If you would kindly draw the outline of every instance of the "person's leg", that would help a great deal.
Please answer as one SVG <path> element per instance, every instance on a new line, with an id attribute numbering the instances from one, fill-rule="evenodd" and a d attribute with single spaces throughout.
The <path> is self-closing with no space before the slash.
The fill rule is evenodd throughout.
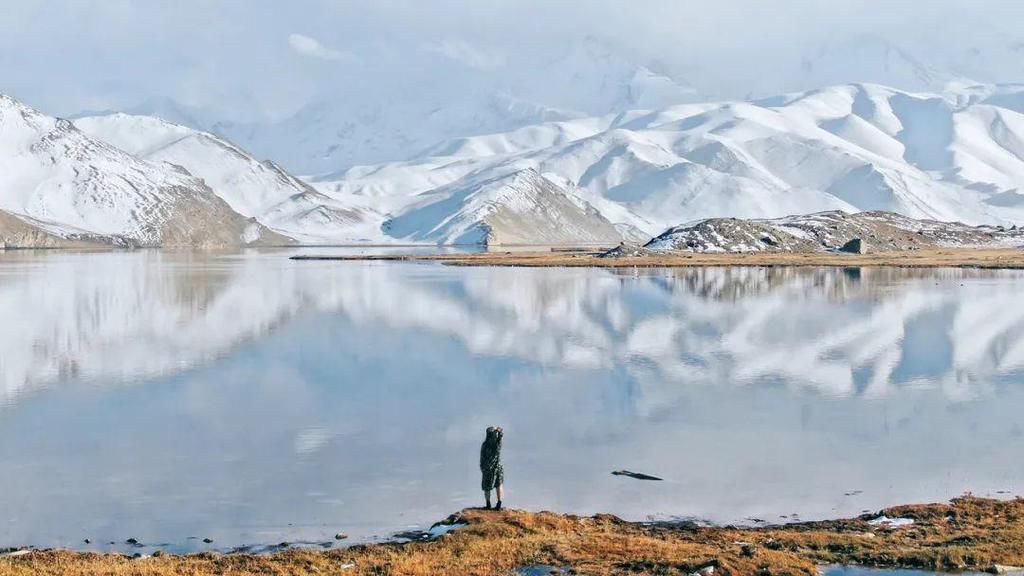
<path id="1" fill-rule="evenodd" d="M 496 507 L 497 510 L 501 510 L 502 506 L 503 494 L 503 484 L 496 487 L 497 506 Z"/>
<path id="2" fill-rule="evenodd" d="M 491 499 L 490 490 L 486 490 L 484 491 L 485 495 L 486 509 L 491 509 L 492 505 L 491 504 Z M 498 497 L 500 503 L 500 494 Z"/>

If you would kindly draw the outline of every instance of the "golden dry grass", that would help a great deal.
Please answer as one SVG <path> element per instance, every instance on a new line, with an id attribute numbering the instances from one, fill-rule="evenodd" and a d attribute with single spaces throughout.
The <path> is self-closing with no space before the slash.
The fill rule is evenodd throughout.
<path id="1" fill-rule="evenodd" d="M 131 560 L 121 555 L 46 551 L 0 560 L 0 576 L 52 575 L 57 576 L 112 575 L 122 576 L 213 575 L 398 575 L 421 576 L 445 574 L 492 576 L 512 574 L 517 567 L 536 565 L 570 566 L 573 573 L 594 575 L 633 574 L 685 575 L 713 565 L 717 575 L 816 574 L 815 566 L 826 563 L 953 570 L 983 570 L 998 565 L 1024 565 L 1024 499 L 998 500 L 964 497 L 947 504 L 905 506 L 885 510 L 886 515 L 915 518 L 914 526 L 902 528 L 877 528 L 861 518 L 761 528 L 698 528 L 628 523 L 611 516 L 578 517 L 551 513 L 462 511 L 455 519 L 469 524 L 434 541 L 403 544 L 377 544 L 330 551 L 296 550 L 267 555 L 210 553 Z"/>
<path id="2" fill-rule="evenodd" d="M 806 253 L 777 253 L 771 252 L 731 254 L 671 253 L 663 255 L 614 258 L 600 258 L 592 253 L 552 252 L 493 252 L 473 254 L 441 254 L 425 255 L 417 254 L 362 256 L 296 256 L 296 260 L 331 260 L 354 261 L 376 260 L 393 261 L 435 261 L 450 265 L 471 266 L 568 267 L 593 267 L 616 268 L 649 267 L 746 266 L 818 266 L 863 267 L 869 266 L 924 267 L 1024 268 L 1024 250 L 1013 248 L 991 249 L 967 248 L 931 249 L 873 253 L 860 255 L 822 252 Z"/>

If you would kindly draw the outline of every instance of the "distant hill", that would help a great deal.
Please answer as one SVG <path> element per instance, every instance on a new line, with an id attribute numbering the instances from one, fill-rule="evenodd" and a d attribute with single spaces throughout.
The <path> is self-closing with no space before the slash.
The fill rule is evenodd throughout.
<path id="1" fill-rule="evenodd" d="M 860 252 L 913 250 L 940 247 L 999 247 L 1024 246 L 1024 230 L 1016 226 L 971 226 L 959 223 L 912 219 L 895 213 L 878 211 L 851 214 L 839 211 L 833 211 L 771 219 L 714 218 L 672 228 L 650 241 L 644 248 L 650 251 L 673 250 L 697 252 L 812 252 L 826 250 L 839 250 Z"/>

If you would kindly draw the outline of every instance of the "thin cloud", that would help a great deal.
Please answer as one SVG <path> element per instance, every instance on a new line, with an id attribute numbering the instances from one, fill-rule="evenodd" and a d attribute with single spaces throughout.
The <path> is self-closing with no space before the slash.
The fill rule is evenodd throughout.
<path id="1" fill-rule="evenodd" d="M 425 49 L 429 52 L 440 54 L 452 60 L 474 69 L 487 70 L 501 67 L 505 62 L 503 57 L 497 54 L 479 49 L 462 40 L 450 38 L 439 42 L 426 45 Z"/>
<path id="2" fill-rule="evenodd" d="M 317 40 L 308 36 L 296 33 L 292 33 L 288 37 L 289 46 L 297 53 L 306 56 L 331 61 L 354 61 L 356 58 L 352 54 L 340 51 L 327 47 Z"/>

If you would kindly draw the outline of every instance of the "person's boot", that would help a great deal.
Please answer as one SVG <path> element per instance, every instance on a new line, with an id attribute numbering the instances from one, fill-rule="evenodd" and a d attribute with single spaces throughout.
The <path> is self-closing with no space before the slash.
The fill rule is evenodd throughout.
<path id="1" fill-rule="evenodd" d="M 502 510 L 502 501 L 500 500 L 498 500 L 496 505 L 495 510 L 498 511 Z"/>
<path id="2" fill-rule="evenodd" d="M 491 502 L 489 501 L 487 501 L 485 505 L 485 509 L 487 510 L 491 510 L 492 508 Z"/>

